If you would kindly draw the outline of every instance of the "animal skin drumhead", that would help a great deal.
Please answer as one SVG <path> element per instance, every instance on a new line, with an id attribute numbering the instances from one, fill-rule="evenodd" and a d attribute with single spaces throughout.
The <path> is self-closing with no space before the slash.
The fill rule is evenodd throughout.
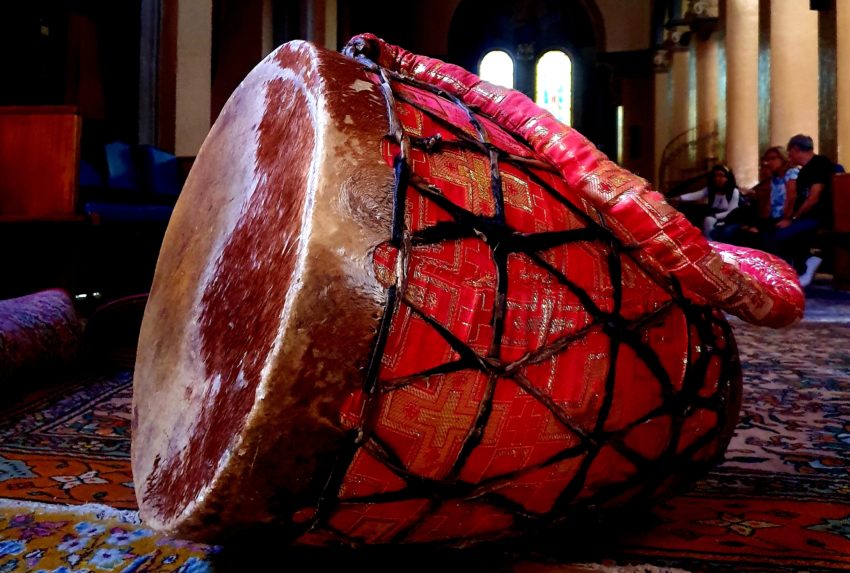
<path id="1" fill-rule="evenodd" d="M 254 70 L 230 98 L 201 149 L 177 205 L 165 237 L 141 331 L 134 388 L 133 467 L 141 513 L 152 527 L 177 531 L 215 531 L 218 523 L 264 522 L 275 518 L 269 500 L 285 505 L 292 502 L 277 495 L 314 499 L 321 484 L 311 479 L 325 471 L 343 440 L 337 426 L 341 402 L 359 385 L 362 365 L 351 357 L 367 356 L 387 298 L 372 269 L 371 250 L 389 237 L 393 174 L 378 152 L 387 126 L 384 100 L 360 68 L 341 56 L 299 43 L 277 51 Z"/>

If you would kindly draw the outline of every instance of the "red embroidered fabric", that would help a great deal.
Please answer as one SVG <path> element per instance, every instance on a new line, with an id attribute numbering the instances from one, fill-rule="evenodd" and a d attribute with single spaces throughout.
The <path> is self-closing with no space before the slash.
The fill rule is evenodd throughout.
<path id="1" fill-rule="evenodd" d="M 384 68 L 436 87 L 490 118 L 509 133 L 521 137 L 536 152 L 555 166 L 568 185 L 589 202 L 588 211 L 595 210 L 604 217 L 611 230 L 627 247 L 634 248 L 644 267 L 660 279 L 676 278 L 688 298 L 701 303 L 709 303 L 752 323 L 775 327 L 788 326 L 801 318 L 805 302 L 795 271 L 778 258 L 750 249 L 713 246 L 677 211 L 665 203 L 660 195 L 650 189 L 646 181 L 617 166 L 579 133 L 557 121 L 552 115 L 538 107 L 522 93 L 492 85 L 461 68 L 435 59 L 413 54 L 369 34 L 364 34 L 351 39 L 347 53 L 364 55 Z"/>
<path id="2" fill-rule="evenodd" d="M 390 129 L 380 153 L 396 174 L 392 239 L 374 251 L 375 274 L 387 290 L 387 305 L 361 390 L 350 396 L 340 415 L 349 438 L 316 505 L 297 512 L 292 521 L 303 528 L 301 543 L 463 543 L 512 535 L 589 511 L 654 499 L 701 474 L 721 457 L 736 421 L 740 395 L 740 370 L 731 330 L 720 311 L 680 287 L 680 275 L 659 270 L 673 258 L 643 248 L 626 229 L 644 225 L 620 202 L 603 211 L 587 195 L 582 178 L 567 180 L 539 152 L 489 117 L 475 113 L 460 98 L 363 61 L 387 101 Z M 681 240 L 697 231 L 678 220 L 675 226 Z M 672 217 L 661 200 L 640 203 Z"/>

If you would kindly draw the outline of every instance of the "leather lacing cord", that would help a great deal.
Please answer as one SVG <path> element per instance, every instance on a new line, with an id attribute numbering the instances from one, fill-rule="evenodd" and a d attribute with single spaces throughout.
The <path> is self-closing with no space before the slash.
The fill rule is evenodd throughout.
<path id="1" fill-rule="evenodd" d="M 365 400 L 359 426 L 349 432 L 317 504 L 315 515 L 303 530 L 331 532 L 345 546 L 362 542 L 331 526 L 330 519 L 345 504 L 382 503 L 417 499 L 428 500 L 427 509 L 388 542 L 403 542 L 447 501 L 468 500 L 486 503 L 513 514 L 515 529 L 524 530 L 562 521 L 578 510 L 596 507 L 637 487 L 633 500 L 646 500 L 672 475 L 697 476 L 715 463 L 721 452 L 700 463 L 691 459 L 700 449 L 719 439 L 719 428 L 726 427 L 730 380 L 737 375 L 738 365 L 731 329 L 719 311 L 689 302 L 675 282 L 666 287 L 672 300 L 631 321 L 622 316 L 622 257 L 632 255 L 604 225 L 604 219 L 591 217 L 550 185 L 536 171 L 555 171 L 543 162 L 513 155 L 492 145 L 476 113 L 457 98 L 435 87 L 392 72 L 359 55 L 355 58 L 375 75 L 386 104 L 389 128 L 388 140 L 400 149 L 393 159 L 394 174 L 391 244 L 398 252 L 395 283 L 387 288 L 385 309 L 366 368 L 363 386 Z M 400 456 L 374 432 L 381 396 L 432 377 L 464 370 L 477 371 L 488 378 L 482 401 L 455 463 L 444 479 L 432 479 L 409 472 Z M 493 337 L 487 353 L 482 357 L 405 296 L 410 255 L 418 247 L 476 236 L 489 246 L 496 269 L 497 283 L 493 309 Z M 492 410 L 496 383 L 507 378 L 542 404 L 562 426 L 578 437 L 578 442 L 543 461 L 515 471 L 469 483 L 458 478 L 467 460 L 481 441 Z M 525 255 L 578 298 L 591 318 L 590 324 L 508 364 L 499 359 L 507 304 L 508 258 L 511 253 Z M 563 408 L 522 374 L 523 367 L 552 359 L 589 333 L 599 330 L 610 338 L 610 350 L 604 394 L 595 424 L 590 429 L 577 427 Z M 449 145 L 482 154 L 489 159 L 494 215 L 485 217 L 458 206 L 410 169 L 409 158 L 412 147 L 431 153 Z M 458 355 L 457 359 L 416 374 L 388 380 L 378 378 L 392 321 L 402 305 L 432 327 Z M 517 232 L 506 223 L 500 166 L 503 162 L 512 165 L 583 222 L 584 228 L 530 234 Z M 618 431 L 605 431 L 605 423 L 613 403 L 617 358 L 623 344 L 630 348 L 659 382 L 662 404 Z M 613 292 L 611 313 L 600 309 L 588 292 L 540 256 L 545 250 L 575 242 L 594 242 L 602 244 Z M 535 514 L 497 491 L 498 487 L 524 475 L 578 456 L 584 456 L 577 470 L 547 514 Z M 677 392 L 657 353 L 641 339 L 641 329 L 664 318 L 677 306 L 686 318 L 688 355 L 682 388 Z M 339 490 L 355 456 L 362 447 L 408 484 L 401 490 L 340 500 Z M 593 461 L 607 444 L 637 468 L 634 476 L 601 488 L 590 496 L 577 501 Z M 655 459 L 647 458 L 628 446 L 623 439 L 633 428 L 663 415 L 671 418 L 670 442 Z M 394 88 L 397 82 L 447 98 L 466 113 L 477 137 L 408 99 Z M 414 232 L 405 227 L 405 209 L 412 190 L 450 214 L 453 220 Z M 398 99 L 418 109 L 457 138 L 446 142 L 441 136 L 409 137 L 395 112 Z M 685 419 L 697 409 L 711 410 L 717 417 L 717 424 L 677 453 Z M 699 394 L 714 356 L 720 359 L 719 389 L 708 398 Z M 696 330 L 698 356 L 693 356 L 692 330 Z M 442 540 L 443 544 L 467 543 L 468 538 Z M 528 144 L 511 134 L 524 147 Z"/>

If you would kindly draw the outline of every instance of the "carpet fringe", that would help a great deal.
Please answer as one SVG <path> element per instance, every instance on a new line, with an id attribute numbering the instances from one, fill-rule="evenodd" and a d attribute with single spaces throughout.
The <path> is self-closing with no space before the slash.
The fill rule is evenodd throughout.
<path id="1" fill-rule="evenodd" d="M 110 520 L 133 525 L 143 525 L 137 511 L 116 509 L 102 504 L 90 503 L 78 505 L 51 504 L 33 501 L 4 499 L 0 498 L 0 510 L 5 509 L 35 511 L 58 513 L 69 513 L 81 516 L 90 516 L 96 519 Z"/>

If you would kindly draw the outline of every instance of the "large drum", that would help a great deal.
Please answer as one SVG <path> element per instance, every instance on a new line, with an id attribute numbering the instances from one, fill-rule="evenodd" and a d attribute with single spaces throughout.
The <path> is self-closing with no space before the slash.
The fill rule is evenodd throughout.
<path id="1" fill-rule="evenodd" d="M 155 529 L 206 541 L 256 525 L 276 526 L 286 539 L 308 543 L 465 542 L 497 538 L 591 511 L 651 500 L 696 477 L 721 458 L 736 421 L 742 379 L 731 330 L 720 309 L 775 327 L 795 321 L 803 304 L 793 270 L 765 254 L 713 247 L 640 179 L 615 166 L 583 138 L 517 93 L 487 84 L 467 72 L 363 36 L 351 41 L 345 57 L 298 41 L 283 46 L 261 63 L 235 91 L 202 147 L 167 230 L 141 332 L 134 391 L 132 468 L 142 517 Z"/>

